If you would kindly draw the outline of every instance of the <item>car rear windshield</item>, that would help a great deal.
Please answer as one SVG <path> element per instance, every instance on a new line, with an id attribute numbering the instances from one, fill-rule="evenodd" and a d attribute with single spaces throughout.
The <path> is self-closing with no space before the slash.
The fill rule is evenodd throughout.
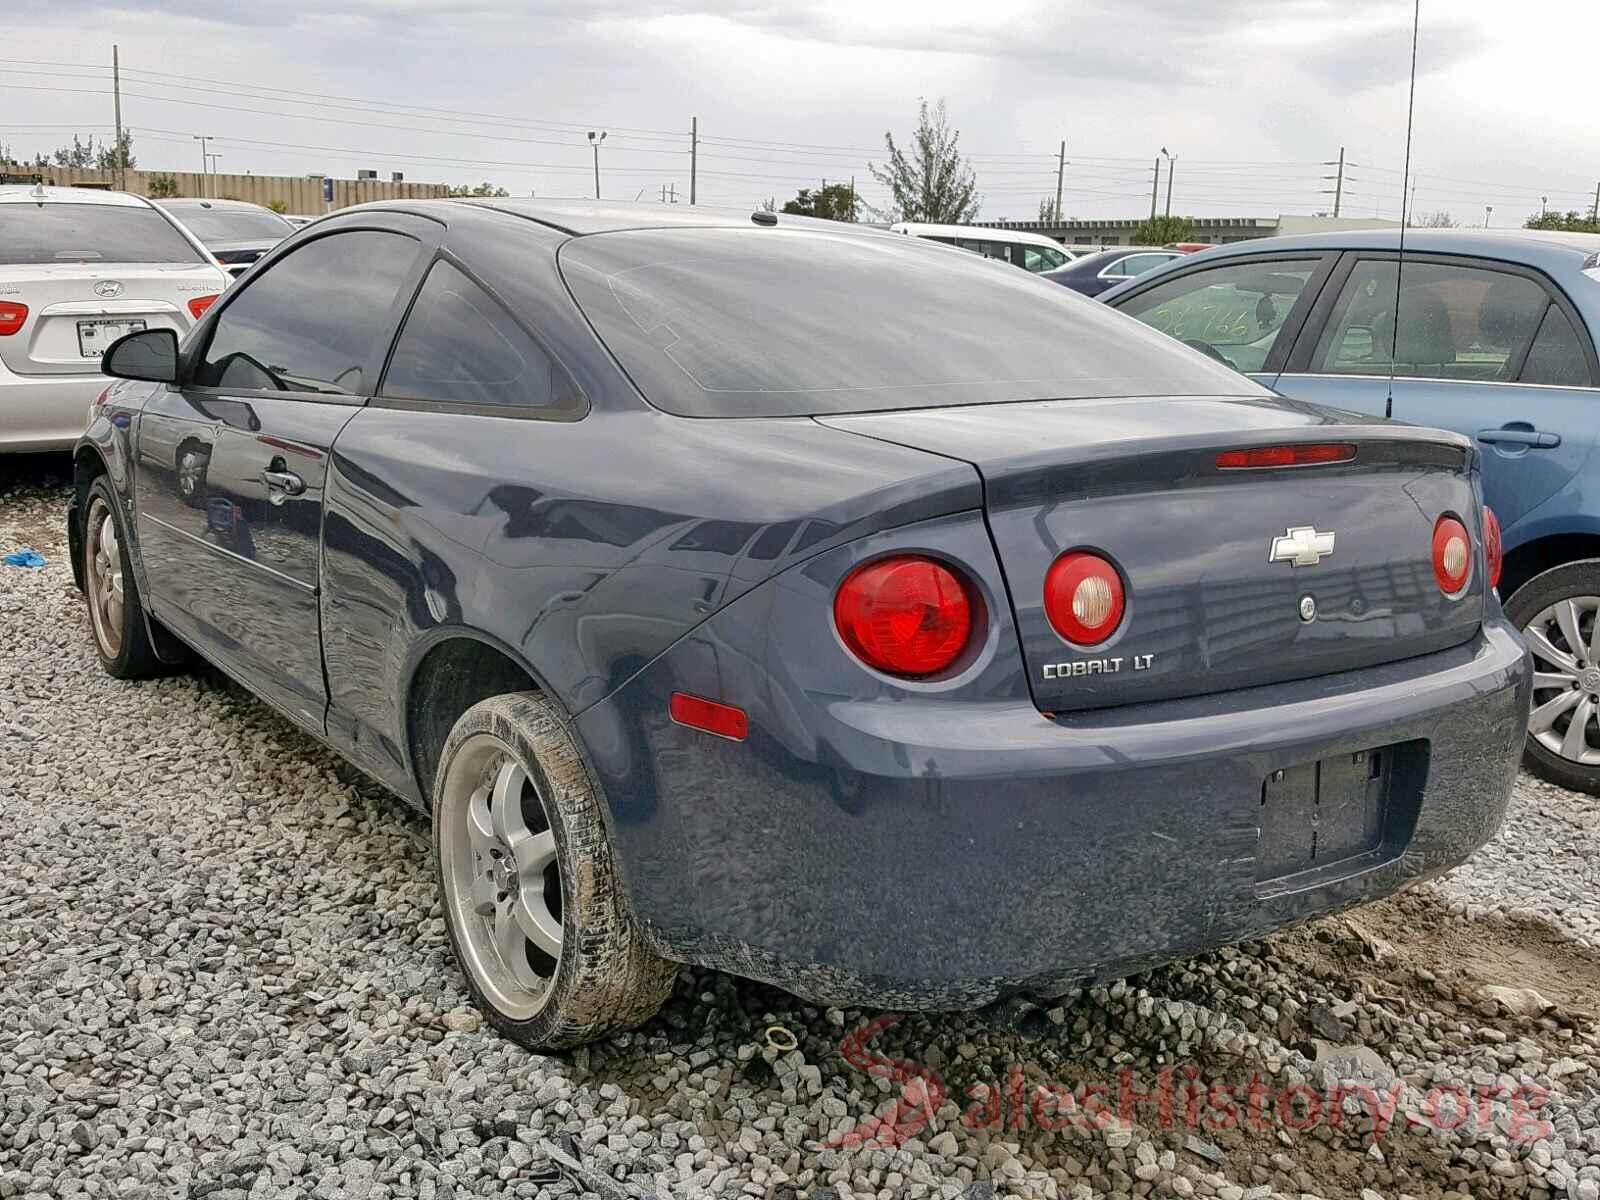
<path id="1" fill-rule="evenodd" d="M 239 210 L 183 206 L 171 208 L 173 215 L 204 243 L 257 240 L 279 240 L 294 232 L 296 228 L 283 218 L 269 211 Z"/>
<path id="2" fill-rule="evenodd" d="M 18 202 L 0 206 L 0 264 L 42 264 L 75 262 L 156 263 L 199 263 L 207 260 L 163 215 L 149 208 L 88 203 L 36 203 Z"/>
<path id="3" fill-rule="evenodd" d="M 651 404 L 684 416 L 795 416 L 1025 400 L 1154 395 L 1266 395 L 1243 377 L 1092 301 L 1016 267 L 915 238 L 753 226 L 749 227 L 627 231 L 580 237 L 563 245 L 559 258 L 566 281 L 599 334 Z"/>

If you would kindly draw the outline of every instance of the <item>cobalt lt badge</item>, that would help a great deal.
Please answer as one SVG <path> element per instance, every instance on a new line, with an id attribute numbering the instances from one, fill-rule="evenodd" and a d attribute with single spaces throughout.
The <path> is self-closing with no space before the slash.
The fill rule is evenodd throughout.
<path id="1" fill-rule="evenodd" d="M 1334 551 L 1336 534 L 1332 532 L 1322 533 L 1312 527 L 1289 527 L 1283 536 L 1273 538 L 1269 553 L 1269 562 L 1287 561 L 1296 567 L 1317 565 L 1323 557 L 1331 555 Z"/>

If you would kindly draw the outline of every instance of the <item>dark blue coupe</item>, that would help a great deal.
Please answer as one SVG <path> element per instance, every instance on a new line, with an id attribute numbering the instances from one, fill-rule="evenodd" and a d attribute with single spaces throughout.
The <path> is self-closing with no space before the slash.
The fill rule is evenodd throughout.
<path id="1" fill-rule="evenodd" d="M 685 961 L 770 981 L 821 1002 L 933 1008 L 971 1007 L 1011 993 L 1048 995 L 1384 894 L 1458 863 L 1498 830 L 1508 800 L 1529 703 L 1530 661 L 1490 588 L 1499 566 L 1496 526 L 1480 500 L 1477 451 L 1464 438 L 1285 401 L 1200 353 L 1025 273 L 899 236 L 788 217 L 508 201 L 382 203 L 323 219 L 270 251 L 180 344 L 169 330 L 129 334 L 106 354 L 109 388 L 78 447 L 70 535 L 100 659 L 120 679 L 167 671 L 197 652 L 411 802 L 431 811 L 444 913 L 469 984 L 498 1028 L 531 1046 L 566 1046 L 648 1018 Z"/>

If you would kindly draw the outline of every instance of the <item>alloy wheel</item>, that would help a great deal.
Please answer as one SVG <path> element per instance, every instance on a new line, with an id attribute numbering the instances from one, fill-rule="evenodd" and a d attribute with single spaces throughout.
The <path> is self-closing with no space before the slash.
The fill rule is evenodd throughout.
<path id="1" fill-rule="evenodd" d="M 123 646 L 124 580 L 120 543 L 114 515 L 106 502 L 98 496 L 92 502 L 86 523 L 87 541 L 85 552 L 88 592 L 93 628 L 99 648 L 106 659 L 115 661 Z"/>
<path id="2" fill-rule="evenodd" d="M 508 745 L 490 733 L 478 733 L 463 745 L 449 766 L 439 800 L 440 857 L 445 897 L 466 963 L 480 989 L 501 1013 L 514 1020 L 526 1020 L 540 1011 L 547 1001 L 561 960 L 563 891 L 555 838 L 538 785 Z"/>
<path id="3" fill-rule="evenodd" d="M 1529 734 L 1545 748 L 1564 759 L 1587 766 L 1600 765 L 1600 633 L 1600 596 L 1577 596 L 1562 599 L 1540 611 L 1522 630 L 1535 659 L 1534 696 L 1528 724 Z"/>

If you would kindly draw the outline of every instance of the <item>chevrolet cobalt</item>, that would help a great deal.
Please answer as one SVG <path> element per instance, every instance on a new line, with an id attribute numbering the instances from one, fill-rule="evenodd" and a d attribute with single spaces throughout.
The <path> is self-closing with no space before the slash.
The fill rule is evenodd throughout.
<path id="1" fill-rule="evenodd" d="M 1530 700 L 1530 660 L 1494 597 L 1498 531 L 1480 498 L 1477 451 L 1461 437 L 1284 401 L 1223 365 L 1025 272 L 903 236 L 769 214 L 492 200 L 383 203 L 334 214 L 277 245 L 181 342 L 170 328 L 129 334 L 106 356 L 112 387 L 78 445 L 70 537 L 100 661 L 119 679 L 155 675 L 199 654 L 432 817 L 438 885 L 459 965 L 494 1025 L 530 1047 L 566 1047 L 648 1019 L 685 962 L 769 981 L 822 1003 L 949 1009 L 1065 990 L 1376 897 L 1460 863 L 1501 825 Z"/>

